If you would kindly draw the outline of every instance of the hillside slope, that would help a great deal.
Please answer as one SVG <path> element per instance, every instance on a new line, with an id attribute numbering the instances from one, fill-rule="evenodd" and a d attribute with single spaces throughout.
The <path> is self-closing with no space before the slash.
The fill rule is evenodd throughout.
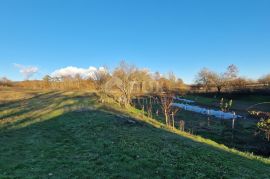
<path id="1" fill-rule="evenodd" d="M 85 178 L 91 176 L 102 178 L 153 178 L 253 178 L 270 178 L 270 160 L 247 155 L 233 150 L 228 150 L 223 146 L 204 140 L 179 132 L 163 128 L 163 125 L 144 119 L 125 118 L 115 113 L 117 109 L 111 111 L 97 104 L 95 95 L 85 93 L 57 92 L 44 92 L 37 94 L 31 91 L 32 96 L 25 99 L 19 99 L 0 105 L 0 151 L 1 155 L 0 166 L 0 178 L 35 178 L 39 177 L 44 178 Z"/>

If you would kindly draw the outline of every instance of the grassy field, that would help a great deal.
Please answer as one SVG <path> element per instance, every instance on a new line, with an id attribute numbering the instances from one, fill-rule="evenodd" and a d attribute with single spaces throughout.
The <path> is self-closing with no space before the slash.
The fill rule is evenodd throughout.
<path id="1" fill-rule="evenodd" d="M 8 94 L 16 99 L 6 99 L 0 103 L 0 178 L 87 178 L 91 177 L 98 178 L 270 178 L 270 159 L 258 157 L 231 149 L 207 139 L 167 128 L 163 123 L 149 118 L 143 117 L 140 111 L 135 109 L 124 110 L 115 105 L 100 105 L 95 94 L 88 92 L 31 91 L 25 91 L 9 89 L 1 90 L 1 94 Z M 15 98 L 12 94 L 23 93 Z"/>
<path id="2" fill-rule="evenodd" d="M 208 118 L 207 116 L 190 112 L 182 111 L 177 115 L 177 119 L 181 119 L 185 120 L 186 124 L 186 130 L 191 132 L 196 135 L 199 135 L 230 147 L 246 152 L 251 152 L 258 155 L 263 155 L 269 157 L 270 155 L 270 143 L 266 139 L 264 133 L 258 133 L 259 131 L 256 125 L 256 121 L 241 119 L 235 120 L 235 127 L 236 128 L 232 129 L 232 120 L 222 120 L 211 117 Z"/>
<path id="3" fill-rule="evenodd" d="M 235 127 L 232 131 L 232 120 L 224 120 L 216 119 L 212 117 L 208 118 L 207 116 L 184 111 L 180 112 L 179 117 L 186 120 L 188 129 L 193 129 L 194 133 L 213 140 L 226 145 L 232 147 L 236 148 L 242 151 L 248 151 L 257 154 L 261 155 L 270 156 L 270 143 L 266 139 L 263 133 L 259 133 L 259 131 L 256 125 L 258 121 L 256 120 L 242 119 L 236 120 Z M 245 116 L 249 118 L 247 111 L 247 108 L 255 104 L 266 102 L 270 102 L 270 95 L 253 94 L 237 95 L 232 95 L 228 94 L 222 95 L 216 98 L 214 96 L 194 95 L 195 94 L 184 96 L 188 99 L 196 100 L 196 103 L 202 106 L 206 106 L 210 108 L 214 108 L 218 109 L 221 96 L 227 101 L 231 99 L 233 100 L 233 105 L 231 111 L 236 111 L 236 113 Z M 259 105 L 251 110 L 270 111 L 270 103 Z"/>
<path id="4" fill-rule="evenodd" d="M 181 109 L 177 114 L 175 118 L 175 125 L 178 129 L 180 119 L 185 121 L 185 131 L 213 140 L 217 142 L 236 149 L 246 152 L 250 152 L 258 155 L 262 155 L 268 157 L 270 156 L 270 144 L 265 137 L 264 133 L 260 132 L 256 125 L 259 120 L 241 119 L 237 119 L 235 122 L 235 127 L 236 128 L 232 129 L 232 120 L 222 120 L 218 118 L 211 116 L 209 117 L 205 115 L 187 111 Z M 246 107 L 254 104 L 263 102 L 269 100 L 269 95 L 264 97 L 260 95 L 247 95 L 247 99 L 241 96 L 233 97 L 233 108 L 230 110 L 237 111 L 237 114 L 247 115 Z M 185 95 L 184 98 L 196 101 L 195 105 L 202 106 L 206 108 L 211 108 L 219 110 L 219 99 L 207 96 L 199 95 Z M 270 111 L 270 104 L 265 105 L 261 106 L 259 110 L 266 110 Z M 155 116 L 153 117 L 161 122 L 164 122 L 163 116 Z M 161 112 L 160 105 L 154 105 L 153 111 L 160 110 Z M 139 109 L 141 108 L 140 104 L 135 106 Z M 180 100 L 179 103 L 183 103 Z M 146 102 L 144 106 L 147 106 Z"/>
<path id="5" fill-rule="evenodd" d="M 198 104 L 207 106 L 212 107 L 219 108 L 220 100 L 222 98 L 223 98 L 228 101 L 228 100 L 232 99 L 233 101 L 233 105 L 231 109 L 232 110 L 240 112 L 241 114 L 245 114 L 246 113 L 248 108 L 253 105 L 256 104 L 266 102 L 270 102 L 270 95 L 254 94 L 236 95 L 238 94 L 221 94 L 218 96 L 215 94 L 206 94 L 208 95 L 200 94 L 189 94 L 184 96 L 187 99 L 193 100 L 197 102 Z M 258 106 L 252 109 L 258 110 L 265 111 L 270 111 L 270 103 L 266 104 L 263 104 Z"/>

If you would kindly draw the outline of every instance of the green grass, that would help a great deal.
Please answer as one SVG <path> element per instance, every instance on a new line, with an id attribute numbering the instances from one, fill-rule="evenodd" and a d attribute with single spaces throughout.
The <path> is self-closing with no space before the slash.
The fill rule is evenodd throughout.
<path id="1" fill-rule="evenodd" d="M 167 128 L 162 123 L 146 117 L 142 118 L 140 111 L 132 108 L 127 111 L 120 108 L 116 105 L 103 106 L 97 103 L 95 94 L 73 92 L 48 92 L 25 100 L 13 101 L 0 106 L 1 121 L 0 126 L 0 151 L 1 155 L 0 164 L 0 178 L 270 178 L 270 159 L 258 157 L 231 149 L 207 139 Z M 122 117 L 127 115 L 131 117 Z"/>
<path id="2" fill-rule="evenodd" d="M 185 131 L 210 139 L 218 143 L 223 144 L 232 148 L 235 148 L 239 150 L 244 152 L 248 152 L 268 157 L 270 156 L 270 144 L 265 137 L 264 133 L 260 132 L 257 127 L 257 121 L 255 120 L 237 119 L 235 122 L 235 127 L 236 128 L 232 129 L 232 120 L 223 120 L 213 117 L 214 116 L 209 117 L 205 115 L 187 111 L 183 110 L 180 110 L 175 117 L 175 124 L 176 128 L 179 128 L 179 121 L 184 119 L 185 123 Z M 162 114 L 157 117 L 154 113 L 152 117 L 159 121 L 164 123 L 164 117 Z M 154 104 L 153 107 L 153 111 L 160 110 L 161 112 L 160 105 Z M 135 99 L 136 108 L 141 109 L 140 105 L 137 104 Z M 146 107 L 148 106 L 145 102 Z"/>
<path id="3" fill-rule="evenodd" d="M 236 128 L 232 129 L 232 120 L 222 120 L 211 117 L 207 118 L 209 117 L 203 115 L 185 111 L 181 111 L 177 116 L 176 121 L 180 119 L 185 120 L 186 126 L 186 131 L 192 131 L 194 135 L 199 135 L 230 147 L 235 148 L 241 151 L 247 152 L 251 152 L 258 155 L 270 156 L 270 143 L 266 139 L 264 134 L 262 133 L 255 135 L 255 133 L 259 131 L 256 125 L 256 121 L 252 121 L 243 119 L 239 119 L 235 121 L 235 127 Z"/>
<path id="4" fill-rule="evenodd" d="M 223 97 L 224 99 L 228 101 L 231 99 L 233 100 L 233 105 L 231 109 L 232 110 L 238 111 L 242 113 L 246 113 L 248 108 L 253 105 L 260 103 L 266 102 L 270 102 L 270 96 L 268 95 L 250 94 L 249 96 L 248 94 L 244 95 L 233 95 L 227 94 L 217 97 L 217 95 L 213 94 L 211 96 L 207 96 L 199 94 L 189 94 L 184 96 L 184 98 L 196 101 L 199 105 L 203 105 L 212 107 L 219 108 L 220 99 Z M 263 104 L 258 106 L 253 110 L 269 111 L 270 109 L 270 103 L 266 104 Z"/>
<path id="5" fill-rule="evenodd" d="M 209 105 L 209 106 L 214 104 L 218 102 L 219 102 L 219 100 L 215 98 L 211 98 L 197 95 L 188 95 L 184 96 L 184 98 L 195 101 L 200 104 Z"/>
<path id="6" fill-rule="evenodd" d="M 265 137 L 264 133 L 259 131 L 257 127 L 257 121 L 255 120 L 237 119 L 235 122 L 235 127 L 236 128 L 232 129 L 232 120 L 221 120 L 212 116 L 208 118 L 208 116 L 183 110 L 180 110 L 175 117 L 175 124 L 176 128 L 179 128 L 179 121 L 184 119 L 185 123 L 185 129 L 186 131 L 212 140 L 230 147 L 235 148 L 239 150 L 244 152 L 248 152 L 268 157 L 270 156 L 270 144 Z M 197 97 L 195 96 L 191 97 L 190 95 L 186 98 L 196 100 L 197 103 L 195 105 L 199 105 L 203 106 L 211 103 L 215 101 L 215 99 L 204 97 L 199 96 Z M 153 113 L 153 117 L 160 122 L 164 122 L 164 115 L 157 116 Z M 155 112 L 158 108 L 161 112 L 160 105 L 153 105 L 153 106 Z M 140 109 L 141 107 L 136 103 L 137 101 L 135 99 L 136 108 Z M 145 103 L 145 107 L 149 106 Z M 236 103 L 239 104 L 239 101 Z"/>

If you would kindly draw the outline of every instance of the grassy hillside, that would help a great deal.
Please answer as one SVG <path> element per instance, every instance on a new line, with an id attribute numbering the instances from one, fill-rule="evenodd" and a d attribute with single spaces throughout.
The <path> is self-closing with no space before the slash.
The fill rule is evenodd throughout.
<path id="1" fill-rule="evenodd" d="M 0 178 L 85 178 L 91 176 L 103 178 L 181 178 L 270 178 L 270 160 L 254 156 L 231 149 L 212 141 L 175 130 L 168 129 L 160 122 L 142 117 L 139 111 L 132 109 L 125 111 L 113 105 L 103 106 L 97 103 L 97 98 L 93 93 L 71 92 L 65 92 L 13 91 L 8 88 L 8 92 L 1 91 L 0 95 L 4 93 L 24 93 L 24 95 L 10 95 L 10 100 L 6 99 L 0 106 Z"/>
<path id="2" fill-rule="evenodd" d="M 259 132 L 257 125 L 258 120 L 244 119 L 237 119 L 234 124 L 234 128 L 232 128 L 232 120 L 227 120 L 229 119 L 222 120 L 218 118 L 184 110 L 182 110 L 176 114 L 175 119 L 175 124 L 176 128 L 179 128 L 179 121 L 184 119 L 185 123 L 185 131 L 189 131 L 190 133 L 204 137 L 213 140 L 217 142 L 244 152 L 248 152 L 253 153 L 257 155 L 268 157 L 270 156 L 270 142 L 267 141 L 263 132 Z M 197 105 L 208 108 L 219 109 L 213 105 L 211 106 L 206 106 L 207 101 L 209 102 L 214 100 L 210 98 L 199 96 L 193 96 L 193 100 L 196 100 L 196 103 L 190 105 Z M 134 106 L 138 109 L 142 109 L 142 101 L 146 109 L 150 103 L 148 98 L 146 97 L 138 103 L 138 100 L 134 100 Z M 164 116 L 153 113 L 153 118 L 161 122 L 165 121 L 164 120 Z M 153 111 L 161 110 L 160 104 L 152 104 Z M 242 101 L 238 101 L 233 102 L 239 105 Z M 249 103 L 254 103 L 253 99 L 250 99 Z M 182 103 L 182 101 L 174 101 L 177 102 Z M 218 104 L 218 99 L 215 99 Z M 247 111 L 244 112 L 247 113 Z"/>

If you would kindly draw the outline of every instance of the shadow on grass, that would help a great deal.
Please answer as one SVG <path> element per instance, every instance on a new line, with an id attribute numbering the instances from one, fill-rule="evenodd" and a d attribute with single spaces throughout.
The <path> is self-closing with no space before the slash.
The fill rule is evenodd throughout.
<path id="1" fill-rule="evenodd" d="M 70 112 L 74 105 L 79 105 L 81 101 L 85 97 L 76 97 L 78 101 L 72 104 L 66 104 L 53 110 L 64 110 L 59 116 L 50 118 L 18 128 L 11 128 L 0 131 L 0 151 L 1 155 L 0 166 L 0 177 L 20 178 L 21 177 L 33 178 L 38 177 L 42 178 L 53 177 L 58 178 L 81 177 L 120 178 L 118 177 L 133 178 L 145 177 L 170 178 L 229 178 L 233 177 L 244 178 L 270 178 L 269 171 L 270 165 L 256 159 L 252 159 L 211 146 L 171 132 L 161 128 L 155 127 L 146 122 L 138 120 L 132 117 L 128 118 L 119 116 L 119 114 L 126 116 L 122 111 L 114 108 L 107 107 L 102 109 L 110 110 L 114 109 L 115 114 L 101 110 L 77 110 Z M 32 116 L 32 118 L 25 118 L 21 123 L 13 124 L 20 127 L 22 123 L 34 120 L 42 116 Z M 56 99 L 52 97 L 49 102 L 54 103 Z M 57 98 L 62 97 L 59 94 Z"/>
<path id="2" fill-rule="evenodd" d="M 33 117 L 38 118 L 42 117 L 43 113 L 41 112 L 46 111 L 48 113 L 54 110 L 55 111 L 56 110 L 68 108 L 73 106 L 77 106 L 81 103 L 83 98 L 86 99 L 88 98 L 87 104 L 94 104 L 96 99 L 97 98 L 95 94 L 93 93 L 89 95 L 82 96 L 82 95 L 69 96 L 64 94 L 64 92 L 54 91 L 53 91 L 34 96 L 28 99 L 23 99 L 7 103 L 1 107 L 0 106 L 1 111 L 8 110 L 15 110 L 15 112 L 9 112 L 8 114 L 4 114 L 0 115 L 0 121 L 9 118 L 15 118 L 20 116 L 24 116 L 21 120 L 21 122 L 29 120 L 32 120 L 32 114 L 31 117 L 27 116 L 24 117 L 25 114 L 36 112 L 40 112 L 42 114 L 40 115 L 36 115 Z M 64 105 L 60 105 L 64 102 L 68 100 L 72 100 L 74 104 Z M 89 100 L 92 99 L 94 100 Z"/>

